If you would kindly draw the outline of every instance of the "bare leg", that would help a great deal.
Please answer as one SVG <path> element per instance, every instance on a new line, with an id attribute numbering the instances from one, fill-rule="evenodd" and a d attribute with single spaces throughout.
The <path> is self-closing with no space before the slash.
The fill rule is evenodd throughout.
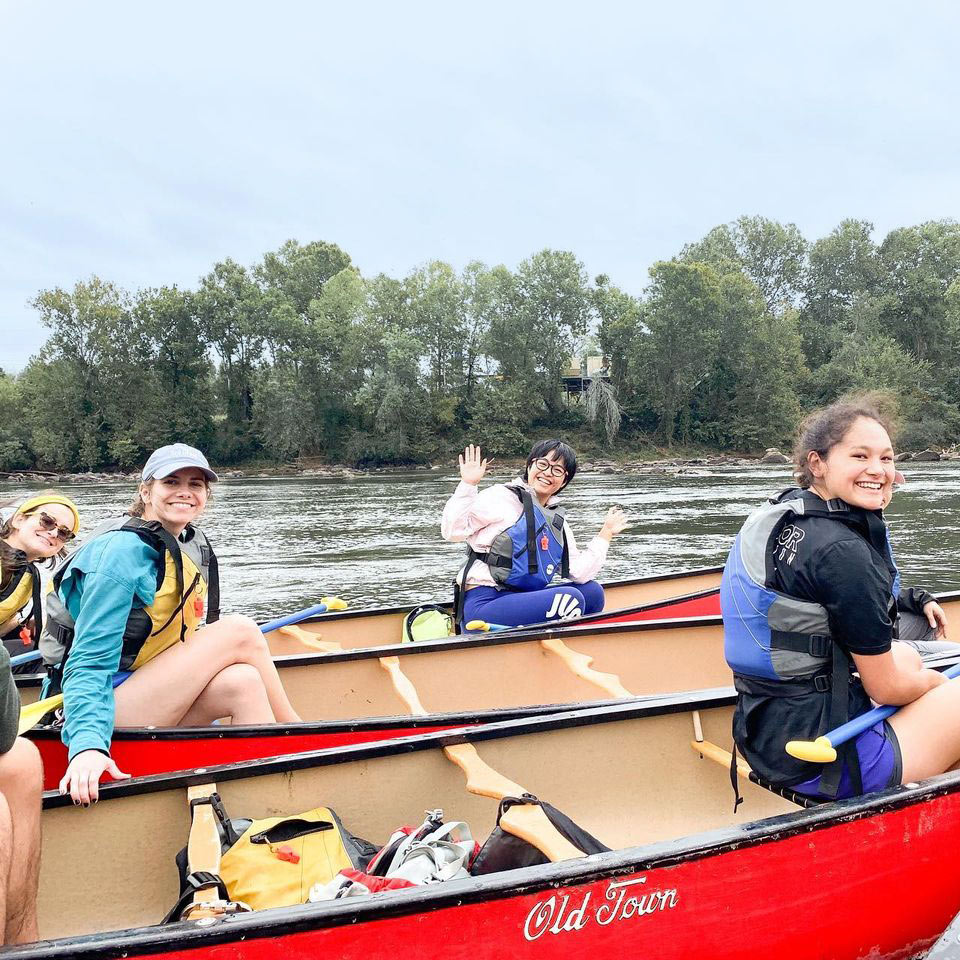
<path id="1" fill-rule="evenodd" d="M 198 630 L 183 642 L 174 645 L 135 671 L 131 677 L 115 691 L 116 721 L 117 726 L 176 725 L 180 723 L 214 677 L 231 665 L 247 664 L 255 668 L 258 675 L 255 681 L 264 692 L 269 709 L 251 716 L 249 704 L 241 708 L 247 723 L 299 722 L 300 718 L 293 709 L 284 691 L 265 639 L 256 624 L 247 617 L 229 616 Z M 225 712 L 234 716 L 234 709 Z"/>
<path id="2" fill-rule="evenodd" d="M 42 778 L 42 765 L 38 751 L 29 741 L 18 737 L 10 751 L 0 757 L 0 794 L 5 801 L 4 810 L 10 821 L 10 836 L 9 868 L 5 894 L 4 931 L 4 943 L 8 945 L 32 942 L 38 939 L 36 908 L 40 858 L 40 825 Z"/>
<path id="3" fill-rule="evenodd" d="M 7 911 L 7 900 L 11 875 L 11 858 L 14 841 L 12 822 L 9 809 L 4 796 L 0 793 L 0 916 L 6 919 Z M 0 946 L 7 943 L 5 931 L 0 931 Z"/>
<path id="4" fill-rule="evenodd" d="M 202 726 L 211 724 L 216 719 L 230 717 L 233 724 L 255 724 L 261 722 L 258 718 L 271 711 L 268 699 L 255 667 L 248 664 L 234 664 L 224 669 L 213 678 L 181 720 L 180 726 Z"/>
<path id="5" fill-rule="evenodd" d="M 915 701 L 901 708 L 889 721 L 900 743 L 903 765 L 902 783 L 922 779 L 944 772 L 960 759 L 960 681 L 954 679 L 931 690 Z"/>

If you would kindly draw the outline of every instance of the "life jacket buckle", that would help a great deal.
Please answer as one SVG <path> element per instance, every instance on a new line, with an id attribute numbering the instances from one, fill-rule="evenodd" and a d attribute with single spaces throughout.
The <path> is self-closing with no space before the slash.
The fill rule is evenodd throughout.
<path id="1" fill-rule="evenodd" d="M 814 689 L 820 693 L 825 693 L 829 691 L 831 687 L 830 678 L 827 674 L 821 674 L 814 677 L 813 681 Z"/>
<path id="2" fill-rule="evenodd" d="M 821 635 L 810 635 L 809 652 L 812 657 L 823 658 L 829 655 L 831 641 L 829 636 Z"/>

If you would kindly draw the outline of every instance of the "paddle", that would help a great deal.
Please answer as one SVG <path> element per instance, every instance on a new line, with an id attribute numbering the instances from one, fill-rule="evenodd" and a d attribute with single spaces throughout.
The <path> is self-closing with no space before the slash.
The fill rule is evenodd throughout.
<path id="1" fill-rule="evenodd" d="M 321 603 L 260 625 L 261 632 L 265 634 L 318 614 L 333 610 L 344 610 L 348 605 L 338 597 L 322 598 Z M 18 729 L 18 735 L 22 735 L 38 723 L 46 714 L 60 706 L 63 701 L 63 694 L 61 693 L 21 707 Z"/>
<path id="2" fill-rule="evenodd" d="M 521 804 L 512 806 L 500 817 L 500 824 L 503 829 L 533 845 L 553 862 L 583 857 L 584 853 L 562 836 L 538 804 Z M 465 743 L 443 747 L 445 755 L 463 771 L 467 778 L 466 788 L 470 793 L 499 800 L 509 797 L 520 797 L 529 793 L 526 789 L 497 772 L 483 761 L 472 744 Z M 412 682 L 400 669 L 398 656 L 380 658 L 380 664 L 390 675 L 398 695 L 413 715 L 423 716 L 427 713 Z"/>
<path id="3" fill-rule="evenodd" d="M 878 706 L 812 741 L 791 741 L 786 744 L 786 752 L 793 757 L 810 762 L 824 764 L 833 762 L 837 756 L 836 747 L 856 737 L 876 724 L 896 713 L 899 707 L 895 706 Z M 943 675 L 949 678 L 960 676 L 960 663 L 943 671 Z"/>
<path id="4" fill-rule="evenodd" d="M 492 632 L 516 629 L 520 628 L 507 625 L 495 624 L 480 620 L 471 620 L 465 624 L 465 629 L 471 631 Z"/>
<path id="5" fill-rule="evenodd" d="M 13 667 L 38 660 L 41 658 L 41 654 L 39 650 L 35 650 L 33 651 L 16 655 L 10 658 L 10 666 Z"/>
<path id="6" fill-rule="evenodd" d="M 575 651 L 568 647 L 562 639 L 554 637 L 540 640 L 541 646 L 561 659 L 569 670 L 587 682 L 597 686 L 614 698 L 628 698 L 635 695 L 622 685 L 617 675 L 598 671 L 592 668 L 593 657 Z M 465 625 L 467 630 L 475 630 L 484 632 L 516 629 L 520 628 L 489 623 L 482 620 L 472 620 Z"/>

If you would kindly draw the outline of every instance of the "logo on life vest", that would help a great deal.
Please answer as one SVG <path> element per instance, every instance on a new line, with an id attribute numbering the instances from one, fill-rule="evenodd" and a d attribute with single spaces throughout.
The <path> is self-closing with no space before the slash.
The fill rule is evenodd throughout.
<path id="1" fill-rule="evenodd" d="M 534 941 L 546 934 L 556 935 L 580 931 L 592 924 L 607 926 L 617 922 L 643 919 L 648 916 L 675 908 L 678 904 L 678 893 L 676 889 L 639 891 L 636 886 L 646 884 L 646 877 L 610 883 L 605 892 L 603 902 L 592 904 L 593 891 L 586 892 L 577 903 L 571 894 L 556 894 L 537 902 L 527 915 L 523 928 L 526 941 Z"/>
<path id="2" fill-rule="evenodd" d="M 541 538 L 540 542 L 540 546 L 541 550 L 546 551 L 549 547 L 549 539 L 545 533 Z"/>
<path id="3" fill-rule="evenodd" d="M 791 565 L 796 556 L 798 547 L 805 535 L 803 530 L 791 524 L 784 527 L 778 537 L 774 552 L 779 560 L 784 560 Z"/>
<path id="4" fill-rule="evenodd" d="M 552 604 L 546 615 L 545 619 L 549 620 L 554 618 L 567 620 L 577 618 L 582 615 L 579 598 L 563 592 L 555 594 Z"/>

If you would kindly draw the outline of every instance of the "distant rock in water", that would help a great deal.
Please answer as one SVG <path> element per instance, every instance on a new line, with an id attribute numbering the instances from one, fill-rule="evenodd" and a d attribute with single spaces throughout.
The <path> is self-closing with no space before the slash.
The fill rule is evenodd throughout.
<path id="1" fill-rule="evenodd" d="M 776 448 L 768 448 L 765 453 L 760 462 L 764 464 L 786 464 L 791 462 L 791 459 Z"/>
<path id="2" fill-rule="evenodd" d="M 941 460 L 941 456 L 940 452 L 928 448 L 918 453 L 913 454 L 911 459 L 916 462 L 928 462 Z"/>

